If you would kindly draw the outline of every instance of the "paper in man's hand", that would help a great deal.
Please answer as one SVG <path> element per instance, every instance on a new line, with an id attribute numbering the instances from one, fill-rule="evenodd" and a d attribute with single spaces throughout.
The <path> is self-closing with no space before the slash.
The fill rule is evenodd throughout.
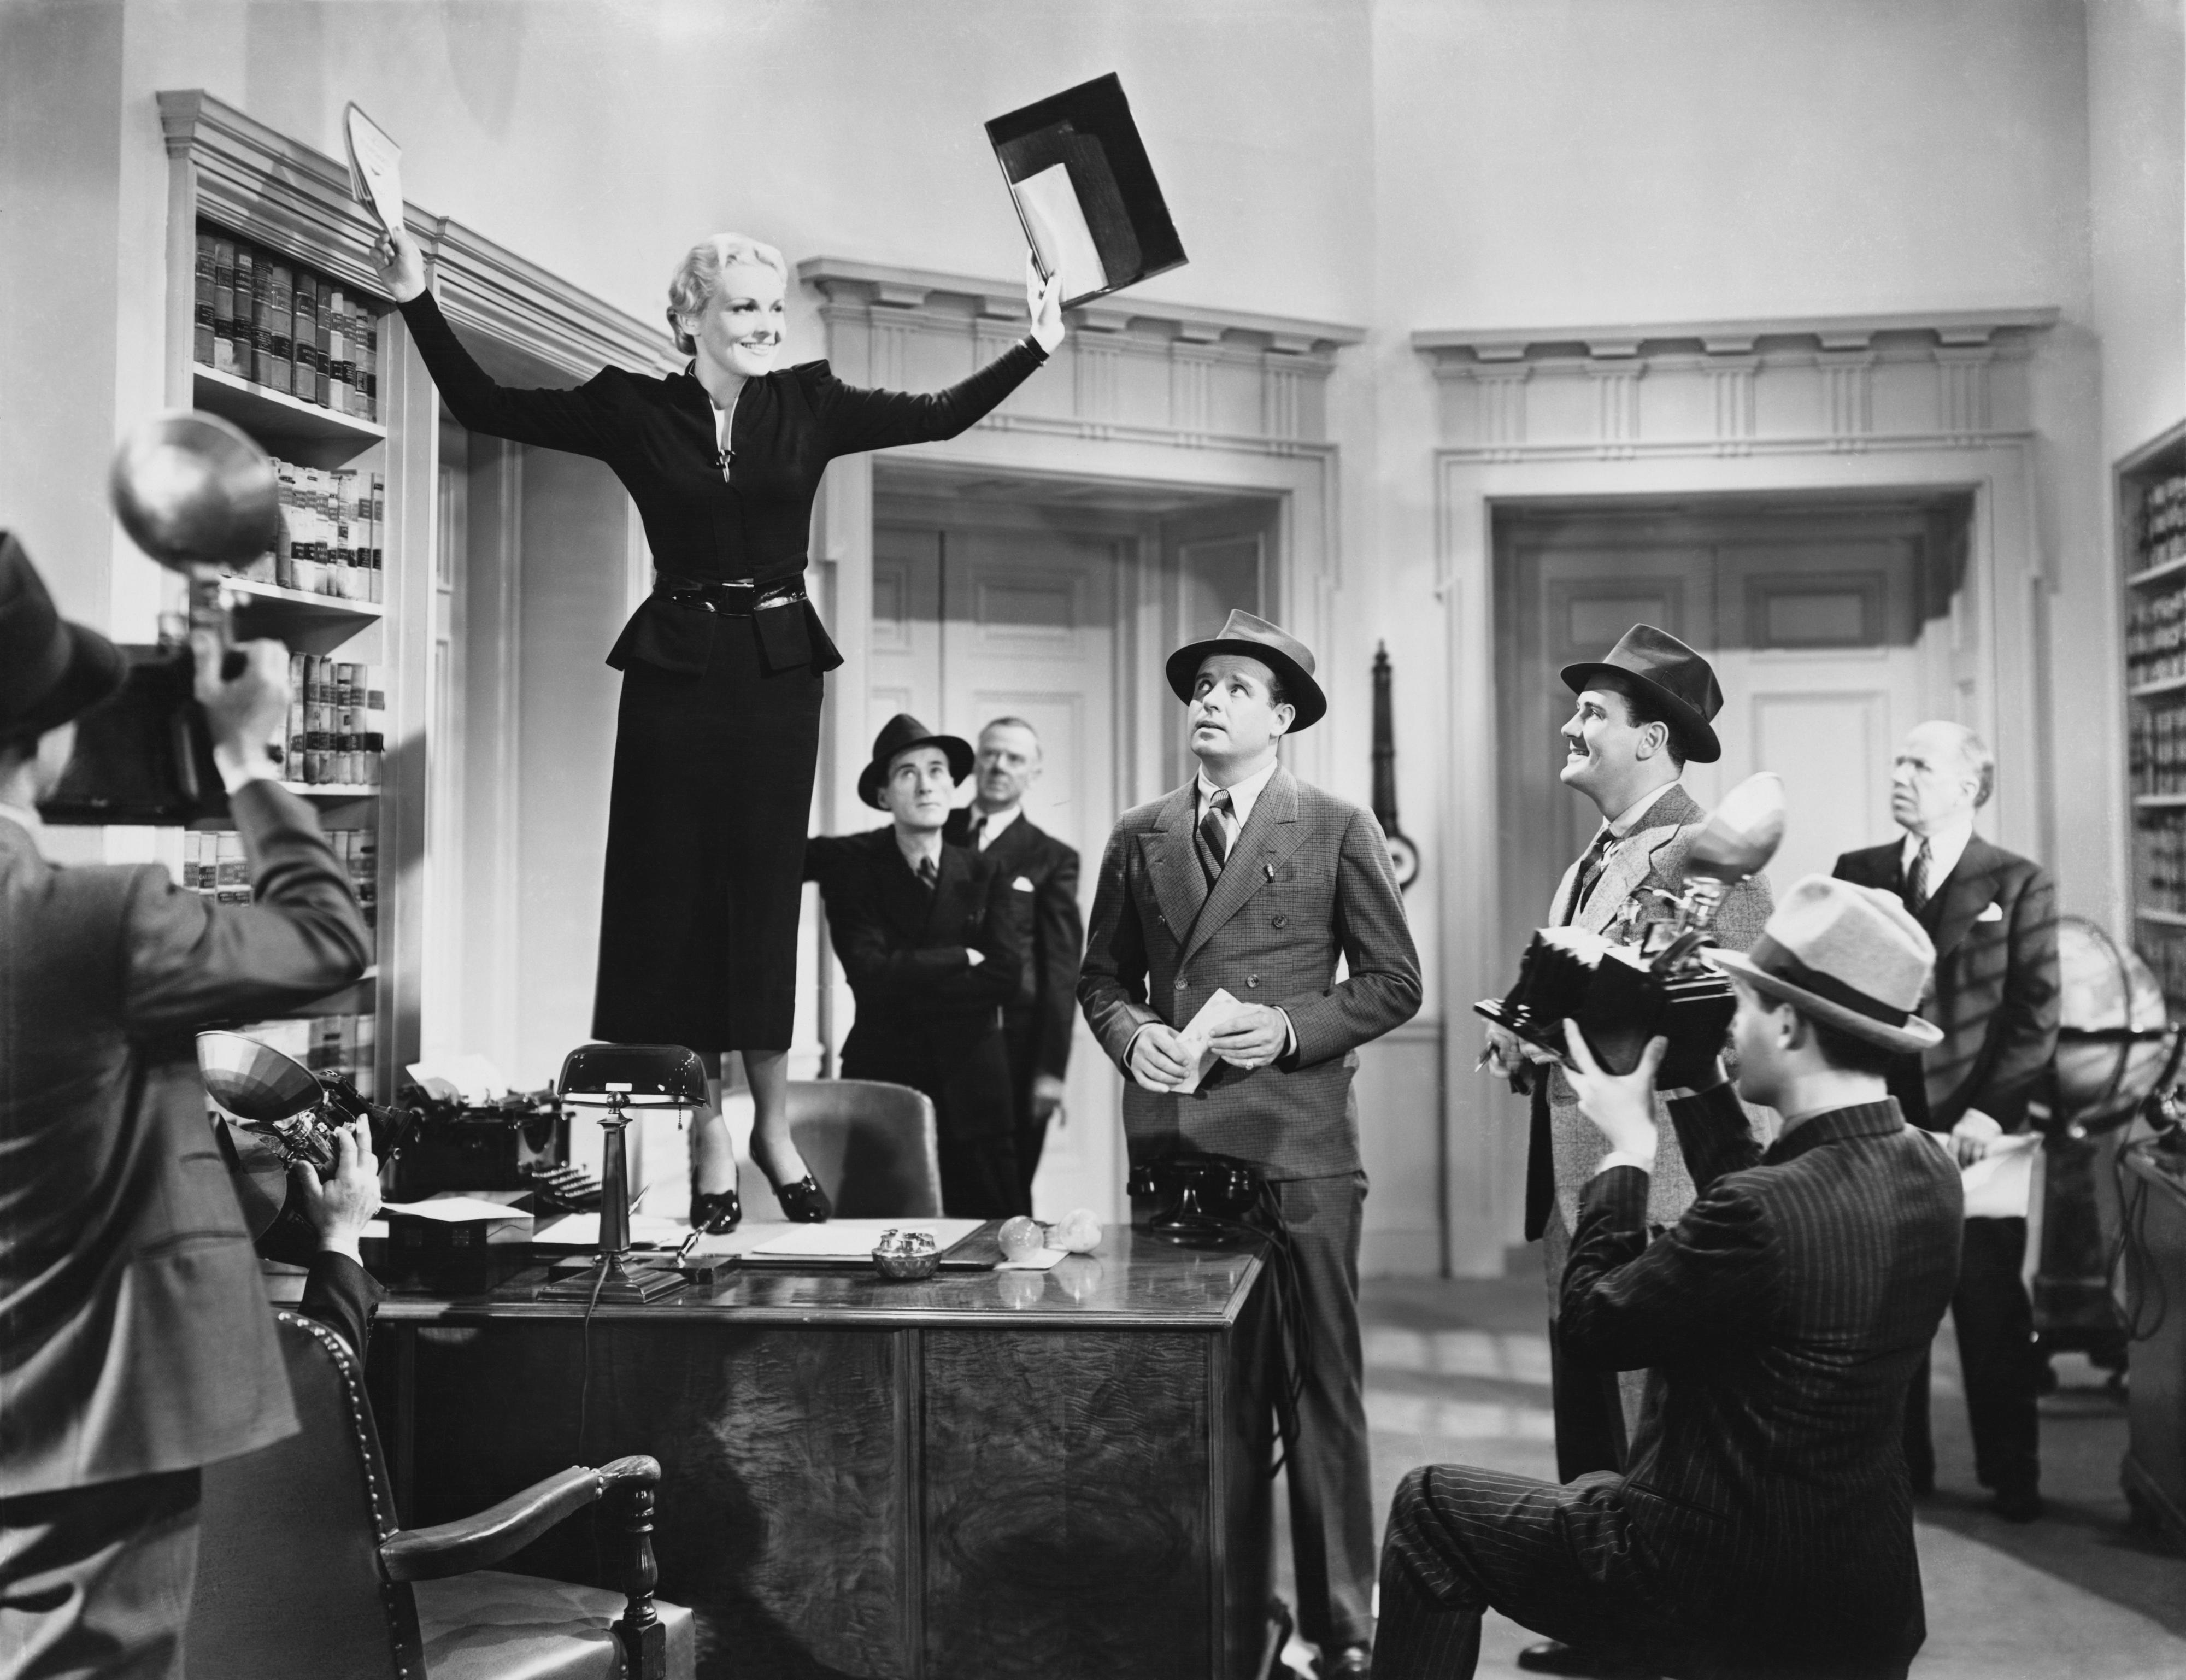
<path id="1" fill-rule="evenodd" d="M 389 232 L 399 232 L 403 221 L 403 199 L 400 179 L 401 148 L 352 102 L 346 106 L 344 123 L 353 197 L 373 212 Z"/>
<path id="2" fill-rule="evenodd" d="M 1195 1092 L 1218 1058 L 1210 1045 L 1213 1035 L 1247 1007 L 1225 988 L 1217 988 L 1180 1033 L 1188 1064 L 1185 1078 L 1172 1089 L 1180 1094 Z"/>

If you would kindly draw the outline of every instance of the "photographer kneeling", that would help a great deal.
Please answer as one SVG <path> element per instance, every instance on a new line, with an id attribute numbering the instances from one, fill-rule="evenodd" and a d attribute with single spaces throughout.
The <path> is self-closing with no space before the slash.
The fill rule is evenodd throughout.
<path id="1" fill-rule="evenodd" d="M 1415 1469 L 1398 1484 L 1382 1553 L 1377 1677 L 1471 1676 L 1477 1659 L 1481 1615 L 1491 1606 L 1527 1627 L 1574 1645 L 1614 1648 L 1676 1676 L 1903 1677 L 1925 1632 L 1901 1428 L 1906 1387 L 1935 1334 L 1956 1280 L 1961 1198 L 1954 1164 L 1906 1123 L 1885 1087 L 1891 1057 L 1933 1043 L 1937 1029 L 1913 1015 L 1934 960 L 1930 939 L 1893 895 L 1813 876 L 1794 886 L 1749 953 L 1707 953 L 1735 984 L 1737 1094 L 1722 1074 L 1669 1108 L 1699 1195 L 1676 1227 L 1651 1237 L 1645 1218 L 1656 1138 L 1651 1098 L 1667 1041 L 1655 1039 L 1631 1075 L 1606 1074 L 1567 1024 L 1579 1104 L 1612 1147 L 1586 1189 L 1560 1301 L 1567 1351 L 1601 1368 L 1653 1371 L 1628 1470 L 1557 1484 L 1458 1464 Z M 1765 1153 L 1752 1134 L 1736 1095 L 1785 1115 L 1782 1133 Z"/>

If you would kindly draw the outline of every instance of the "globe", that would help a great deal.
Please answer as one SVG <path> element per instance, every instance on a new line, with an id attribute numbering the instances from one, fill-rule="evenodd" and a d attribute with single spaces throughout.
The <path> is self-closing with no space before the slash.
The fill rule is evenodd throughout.
<path id="1" fill-rule="evenodd" d="M 2161 988 L 2145 962 L 2134 952 L 2118 944 L 2101 927 L 2082 917 L 2064 916 L 2058 926 L 2062 1018 L 2054 1068 L 2060 1117 L 2093 1133 L 2125 1123 L 2150 1092 L 2172 1074 L 2178 1047 Z"/>

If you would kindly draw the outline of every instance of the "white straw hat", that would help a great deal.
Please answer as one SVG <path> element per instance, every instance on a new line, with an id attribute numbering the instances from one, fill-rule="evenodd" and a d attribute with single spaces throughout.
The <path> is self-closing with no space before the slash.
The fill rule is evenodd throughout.
<path id="1" fill-rule="evenodd" d="M 1796 882 L 1769 917 L 1760 939 L 1745 954 L 1708 948 L 1705 954 L 1715 966 L 1774 997 L 1791 1002 L 1816 1021 L 1894 1050 L 1918 1053 L 1942 1041 L 1939 1028 L 1914 1014 L 1933 967 L 1936 953 L 1927 934 L 1895 894 L 1814 874 Z"/>

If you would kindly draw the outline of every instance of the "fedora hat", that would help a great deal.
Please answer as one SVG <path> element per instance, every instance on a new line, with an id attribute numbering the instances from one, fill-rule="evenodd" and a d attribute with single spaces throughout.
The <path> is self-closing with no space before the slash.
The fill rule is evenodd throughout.
<path id="1" fill-rule="evenodd" d="M 1172 689 L 1180 699 L 1190 703 L 1199 669 L 1208 656 L 1225 652 L 1243 654 L 1261 661 L 1275 672 L 1295 712 L 1291 732 L 1300 731 L 1320 720 L 1328 709 L 1326 697 L 1314 675 L 1314 660 L 1311 650 L 1278 626 L 1252 613 L 1233 608 L 1219 636 L 1180 647 L 1168 658 L 1165 669 Z"/>
<path id="2" fill-rule="evenodd" d="M 114 693 L 121 685 L 127 669 L 121 652 L 104 635 L 60 619 L 43 582 L 19 540 L 10 533 L 0 531 L 0 736 L 40 735 L 66 722 Z"/>
<path id="3" fill-rule="evenodd" d="M 1651 624 L 1633 625 L 1601 661 L 1576 663 L 1561 669 L 1561 679 L 1575 694 L 1600 685 L 1605 674 L 1611 678 L 1609 686 L 1637 684 L 1660 703 L 1668 718 L 1684 759 L 1696 763 L 1713 763 L 1720 758 L 1720 747 L 1711 724 L 1724 703 L 1721 691 L 1709 662 L 1675 637 Z"/>
<path id="4" fill-rule="evenodd" d="M 883 726 L 874 740 L 872 760 L 859 775 L 858 791 L 862 801 L 874 809 L 884 809 L 879 791 L 888 777 L 894 758 L 916 747 L 935 745 L 944 751 L 953 781 L 960 782 L 971 773 L 976 759 L 972 747 L 961 737 L 932 732 L 909 714 L 897 714 Z"/>
<path id="5" fill-rule="evenodd" d="M 1942 1042 L 1942 1031 L 1914 1013 L 1930 977 L 1936 955 L 1930 938 L 1895 894 L 1817 874 L 1796 882 L 1769 917 L 1760 938 L 1744 953 L 1707 948 L 1704 954 L 1716 966 L 1775 998 L 1791 1003 L 1814 1020 L 1896 1050 L 1918 1053 Z"/>

